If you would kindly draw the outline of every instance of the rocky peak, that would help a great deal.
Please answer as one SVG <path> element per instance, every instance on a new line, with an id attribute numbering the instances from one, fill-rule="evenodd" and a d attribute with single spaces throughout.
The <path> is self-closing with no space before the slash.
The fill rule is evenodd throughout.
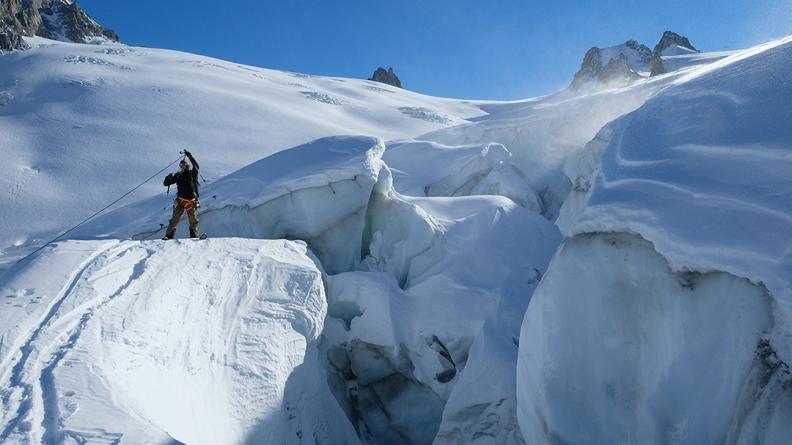
<path id="1" fill-rule="evenodd" d="M 575 75 L 570 87 L 577 90 L 582 89 L 597 89 L 607 86 L 611 86 L 615 83 L 623 84 L 641 77 L 642 73 L 648 74 L 652 72 L 659 58 L 646 46 L 634 40 L 629 40 L 623 44 L 606 48 L 593 47 L 587 51 L 580 69 Z"/>
<path id="2" fill-rule="evenodd" d="M 627 83 L 640 77 L 640 76 L 634 69 L 627 57 L 623 54 L 620 54 L 615 58 L 610 59 L 606 65 L 601 70 L 599 74 L 599 81 L 608 85 Z"/>
<path id="3" fill-rule="evenodd" d="M 654 53 L 660 55 L 675 55 L 695 52 L 699 52 L 690 42 L 687 38 L 671 31 L 665 31 L 657 45 L 654 48 Z"/>
<path id="4" fill-rule="evenodd" d="M 640 63 L 648 63 L 651 59 L 654 53 L 647 46 L 640 43 L 635 40 L 629 40 L 623 45 L 627 48 L 635 52 L 639 59 Z"/>
<path id="5" fill-rule="evenodd" d="M 382 67 L 380 67 L 375 70 L 373 74 L 368 80 L 375 81 L 387 84 L 395 87 L 402 88 L 402 85 L 399 79 L 396 75 L 392 67 L 389 67 L 387 71 Z"/>
<path id="6" fill-rule="evenodd" d="M 21 26 L 16 16 L 21 9 L 21 4 L 20 0 L 0 0 L 0 50 L 7 50 L 26 49 L 28 46 L 21 37 L 18 30 Z"/>
<path id="7" fill-rule="evenodd" d="M 16 31 L 13 27 L 1 22 L 0 23 L 0 53 L 4 50 L 21 50 L 28 49 L 29 46 Z"/>
<path id="8" fill-rule="evenodd" d="M 28 46 L 20 36 L 39 36 L 54 39 L 71 41 L 79 43 L 88 43 L 98 41 L 119 41 L 118 36 L 112 31 L 101 26 L 86 13 L 75 1 L 67 0 L 0 0 L 0 50 L 24 49 Z"/>
<path id="9" fill-rule="evenodd" d="M 39 28 L 37 34 L 41 36 L 56 39 L 65 39 L 80 43 L 88 43 L 98 38 L 117 42 L 119 37 L 111 30 L 104 28 L 83 11 L 77 3 L 66 0 L 54 0 L 47 2 L 40 10 L 43 26 Z"/>
<path id="10" fill-rule="evenodd" d="M 686 38 L 667 30 L 653 50 L 634 40 L 629 40 L 623 44 L 606 48 L 592 48 L 587 51 L 580 67 L 569 87 L 575 90 L 585 89 L 594 90 L 617 85 L 625 84 L 642 77 L 649 77 L 667 73 L 662 57 L 667 56 L 687 54 L 698 52 Z"/>

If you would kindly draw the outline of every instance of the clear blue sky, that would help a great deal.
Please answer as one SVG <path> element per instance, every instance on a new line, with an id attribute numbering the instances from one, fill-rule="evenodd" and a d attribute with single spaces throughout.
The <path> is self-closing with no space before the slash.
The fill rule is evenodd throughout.
<path id="1" fill-rule="evenodd" d="M 701 50 L 717 50 L 741 48 L 792 33 L 792 0 L 651 1 L 479 0 L 276 0 L 82 0 L 78 1 L 99 22 L 115 30 L 126 44 L 176 49 L 257 66 L 315 74 L 361 78 L 369 76 L 377 66 L 393 66 L 406 88 L 429 94 L 462 98 L 516 99 L 549 93 L 567 85 L 579 65 L 586 50 L 592 46 L 609 46 L 633 38 L 652 48 L 664 30 L 670 29 L 688 37 Z"/>

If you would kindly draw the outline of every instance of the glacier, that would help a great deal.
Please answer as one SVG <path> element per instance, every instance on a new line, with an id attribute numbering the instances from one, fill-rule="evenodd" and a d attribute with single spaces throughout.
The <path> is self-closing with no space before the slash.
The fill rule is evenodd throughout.
<path id="1" fill-rule="evenodd" d="M 306 444 L 743 443 L 779 443 L 791 436 L 792 388 L 788 242 L 790 208 L 784 183 L 789 169 L 790 38 L 742 51 L 663 55 L 667 73 L 588 93 L 565 90 L 548 96 L 512 102 L 474 101 L 434 98 L 353 79 L 330 78 L 249 67 L 178 52 L 118 45 L 88 46 L 32 38 L 32 51 L 0 55 L 0 139 L 4 149 L 0 225 L 0 440 L 4 443 L 285 443 Z M 210 240 L 159 241 L 172 198 L 153 180 L 134 197 L 27 259 L 14 264 L 38 244 L 129 187 L 111 180 L 120 174 L 144 178 L 171 161 L 169 153 L 188 146 L 209 178 L 201 188 L 200 224 Z"/>

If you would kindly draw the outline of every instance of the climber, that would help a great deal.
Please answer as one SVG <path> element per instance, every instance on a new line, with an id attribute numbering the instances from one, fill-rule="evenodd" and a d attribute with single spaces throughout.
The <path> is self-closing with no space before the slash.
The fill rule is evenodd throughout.
<path id="1" fill-rule="evenodd" d="M 169 174 L 164 180 L 163 185 L 168 187 L 173 184 L 177 184 L 177 196 L 173 204 L 173 213 L 163 240 L 168 240 L 173 239 L 178 224 L 183 213 L 186 212 L 189 220 L 189 229 L 191 238 L 199 238 L 198 219 L 197 211 L 200 204 L 198 198 L 198 188 L 199 166 L 195 159 L 188 150 L 184 150 L 184 156 L 190 160 L 182 159 L 179 164 L 180 172 Z"/>

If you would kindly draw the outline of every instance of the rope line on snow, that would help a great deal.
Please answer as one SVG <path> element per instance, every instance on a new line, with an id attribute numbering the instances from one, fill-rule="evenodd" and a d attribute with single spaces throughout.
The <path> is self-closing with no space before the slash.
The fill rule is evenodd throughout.
<path id="1" fill-rule="evenodd" d="M 86 223 L 126 197 L 163 172 L 182 159 L 181 155 L 177 159 L 166 166 L 129 191 L 124 194 L 120 197 L 74 226 L 63 232 L 59 235 L 46 243 L 27 255 L 15 262 L 14 265 L 19 263 L 30 257 L 74 230 Z"/>

